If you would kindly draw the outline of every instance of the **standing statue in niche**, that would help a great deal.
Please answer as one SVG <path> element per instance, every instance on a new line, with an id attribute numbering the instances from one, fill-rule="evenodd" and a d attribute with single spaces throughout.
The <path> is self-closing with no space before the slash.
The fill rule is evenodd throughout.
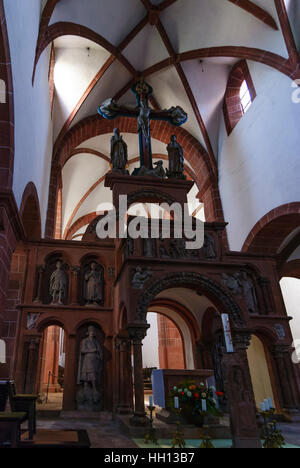
<path id="1" fill-rule="evenodd" d="M 88 272 L 85 276 L 85 300 L 87 301 L 87 305 L 98 305 L 102 301 L 103 297 L 102 291 L 103 285 L 102 275 L 100 271 L 97 271 L 97 267 L 98 265 L 94 262 L 92 262 L 90 268 Z"/>
<path id="2" fill-rule="evenodd" d="M 114 135 L 111 139 L 111 157 L 112 171 L 117 172 L 123 174 L 129 174 L 126 168 L 128 161 L 128 150 L 127 145 L 120 134 L 120 131 L 117 127 L 114 131 Z"/>
<path id="3" fill-rule="evenodd" d="M 59 260 L 56 265 L 56 269 L 52 274 L 50 280 L 50 294 L 52 298 L 52 304 L 57 304 L 62 305 L 63 303 L 63 299 L 66 297 L 67 293 L 67 278 L 65 273 L 63 270 L 63 263 Z"/>
<path id="4" fill-rule="evenodd" d="M 80 346 L 80 354 L 78 376 L 78 384 L 83 385 L 77 394 L 77 399 L 78 409 L 83 409 L 93 411 L 101 410 L 100 399 L 99 384 L 101 373 L 103 358 L 103 353 L 99 342 L 96 336 L 96 330 L 94 326 L 89 326 L 88 328 L 87 337 L 82 340 Z"/>
<path id="5" fill-rule="evenodd" d="M 241 273 L 241 282 L 243 289 L 247 306 L 248 312 L 251 314 L 255 314 L 257 311 L 257 306 L 258 304 L 256 292 L 254 284 L 252 280 L 247 274 L 247 272 L 243 271 Z"/>
<path id="6" fill-rule="evenodd" d="M 176 135 L 173 135 L 169 144 L 167 148 L 169 159 L 169 170 L 167 170 L 167 174 L 168 178 L 173 178 L 185 180 L 187 178 L 184 174 L 184 158 L 183 149 L 181 145 L 177 141 Z"/>
<path id="7" fill-rule="evenodd" d="M 215 243 L 214 238 L 210 235 L 209 234 L 205 234 L 203 247 L 204 257 L 207 259 L 216 259 L 217 254 L 216 256 Z"/>

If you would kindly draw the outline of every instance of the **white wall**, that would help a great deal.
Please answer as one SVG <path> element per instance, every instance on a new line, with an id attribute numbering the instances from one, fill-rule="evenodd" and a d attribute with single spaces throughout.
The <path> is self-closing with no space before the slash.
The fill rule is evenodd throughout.
<path id="1" fill-rule="evenodd" d="M 292 81 L 284 75 L 262 64 L 248 62 L 251 75 L 257 92 L 257 96 L 248 112 L 240 121 L 228 138 L 224 122 L 220 133 L 219 150 L 220 188 L 226 222 L 229 222 L 228 231 L 231 250 L 240 250 L 252 228 L 266 213 L 280 205 L 300 200 L 299 180 L 300 166 L 299 150 L 300 138 L 299 134 L 300 114 L 300 104 L 292 103 Z"/>
<path id="2" fill-rule="evenodd" d="M 300 345 L 300 280 L 295 278 L 284 277 L 280 282 L 281 287 L 288 315 L 294 318 L 290 323 L 291 328 L 294 340 L 298 340 Z"/>
<path id="3" fill-rule="evenodd" d="M 35 184 L 39 195 L 43 231 L 47 211 L 49 178 L 51 161 L 52 131 L 52 125 L 50 111 L 48 78 L 49 64 L 49 50 L 44 52 L 38 64 L 34 86 L 32 88 L 32 76 L 36 44 L 39 27 L 41 8 L 41 0 L 4 0 L 4 4 L 7 23 L 12 66 L 14 93 L 15 123 L 15 155 L 13 189 L 19 207 L 25 187 L 31 181 Z"/>
<path id="4" fill-rule="evenodd" d="M 154 367 L 159 368 L 159 356 L 158 349 L 159 345 L 158 340 L 158 334 L 157 313 L 147 313 L 147 322 L 151 325 L 147 332 L 147 335 L 143 342 L 143 368 L 149 367 L 148 368 Z"/>

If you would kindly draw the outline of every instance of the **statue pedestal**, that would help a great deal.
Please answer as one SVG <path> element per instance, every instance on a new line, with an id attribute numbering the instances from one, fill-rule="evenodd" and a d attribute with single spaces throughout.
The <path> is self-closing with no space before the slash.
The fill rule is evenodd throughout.
<path id="1" fill-rule="evenodd" d="M 175 202 L 179 203 L 182 205 L 188 202 L 187 195 L 194 185 L 194 181 L 190 181 L 175 179 L 164 179 L 156 177 L 145 176 L 145 177 L 122 175 L 111 172 L 106 175 L 105 182 L 105 186 L 110 188 L 113 193 L 113 203 L 115 208 L 118 209 L 119 205 L 119 199 L 120 195 L 126 195 L 128 198 L 128 205 L 141 202 L 158 203 L 166 203 L 171 204 Z"/>

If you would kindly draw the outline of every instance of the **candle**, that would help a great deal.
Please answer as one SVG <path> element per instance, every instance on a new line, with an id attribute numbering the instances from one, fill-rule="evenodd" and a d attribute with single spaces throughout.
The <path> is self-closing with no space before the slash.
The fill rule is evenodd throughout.
<path id="1" fill-rule="evenodd" d="M 262 412 L 265 412 L 266 410 L 265 403 L 263 402 L 260 404 Z"/>
<path id="2" fill-rule="evenodd" d="M 272 398 L 268 398 L 269 405 L 270 409 L 274 409 Z"/>
<path id="3" fill-rule="evenodd" d="M 153 396 L 151 396 L 153 395 L 149 396 L 149 406 L 151 406 L 152 408 L 153 404 Z"/>
<path id="4" fill-rule="evenodd" d="M 267 411 L 271 410 L 270 409 L 269 403 L 268 399 L 265 399 L 264 402 L 266 410 Z"/>
<path id="5" fill-rule="evenodd" d="M 202 410 L 203 412 L 207 412 L 207 404 L 206 400 L 202 399 Z"/>
<path id="6" fill-rule="evenodd" d="M 175 409 L 179 409 L 179 399 L 180 398 L 176 397 L 174 399 L 174 405 Z"/>

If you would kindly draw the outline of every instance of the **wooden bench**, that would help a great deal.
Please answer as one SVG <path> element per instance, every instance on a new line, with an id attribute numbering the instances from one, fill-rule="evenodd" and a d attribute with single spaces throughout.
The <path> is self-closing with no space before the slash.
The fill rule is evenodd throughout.
<path id="1" fill-rule="evenodd" d="M 38 397 L 37 395 L 17 394 L 15 389 L 15 385 L 13 381 L 8 381 L 8 392 L 9 400 L 12 412 L 15 413 L 21 412 L 26 414 L 26 419 L 28 419 L 28 425 L 29 439 L 32 440 L 36 431 L 36 401 Z"/>
<path id="2" fill-rule="evenodd" d="M 18 448 L 20 444 L 21 436 L 21 425 L 27 418 L 26 412 L 6 413 L 2 412 L 4 413 L 0 413 L 0 446 L 2 445 L 4 447 L 9 445 L 10 448 Z"/>

